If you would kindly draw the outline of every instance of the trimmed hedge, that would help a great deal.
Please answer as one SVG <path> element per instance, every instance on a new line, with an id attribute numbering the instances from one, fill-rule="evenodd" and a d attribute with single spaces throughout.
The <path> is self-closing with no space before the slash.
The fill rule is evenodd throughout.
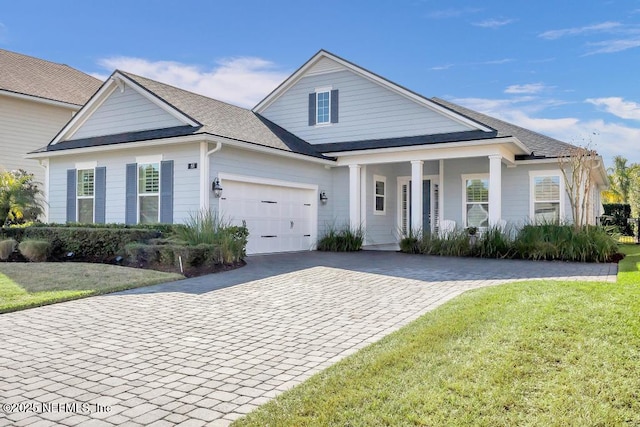
<path id="1" fill-rule="evenodd" d="M 49 241 L 51 248 L 51 257 L 56 258 L 63 258 L 68 252 L 73 252 L 76 259 L 90 260 L 103 262 L 125 253 L 125 246 L 130 243 L 137 242 L 145 242 L 151 239 L 160 237 L 161 233 L 155 229 L 131 228 L 106 228 L 98 227 L 94 228 L 84 227 L 52 227 L 36 226 L 38 227 L 14 228 L 5 228 L 0 231 L 1 238 L 12 238 L 20 242 L 29 239 Z"/>

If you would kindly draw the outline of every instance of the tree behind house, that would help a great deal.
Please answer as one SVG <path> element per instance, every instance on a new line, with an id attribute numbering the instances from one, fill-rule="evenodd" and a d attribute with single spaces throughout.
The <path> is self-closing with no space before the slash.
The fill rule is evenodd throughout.
<path id="1" fill-rule="evenodd" d="M 1 225 L 20 224 L 31 221 L 35 221 L 43 212 L 42 206 L 40 201 L 42 193 L 35 182 L 33 180 L 34 176 L 21 169 L 19 170 L 0 172 L 0 217 Z"/>

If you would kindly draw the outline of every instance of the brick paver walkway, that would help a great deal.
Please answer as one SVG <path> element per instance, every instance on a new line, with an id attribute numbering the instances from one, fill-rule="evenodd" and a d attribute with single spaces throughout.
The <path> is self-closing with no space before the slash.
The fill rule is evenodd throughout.
<path id="1" fill-rule="evenodd" d="M 367 252 L 352 254 L 305 253 L 251 257 L 246 267 L 228 272 L 151 287 L 0 315 L 0 403 L 4 412 L 0 414 L 0 425 L 23 426 L 73 425 L 102 426 L 225 425 L 333 363 L 388 334 L 468 289 L 531 278 L 554 278 L 615 281 L 616 265 L 438 258 L 387 253 Z"/>

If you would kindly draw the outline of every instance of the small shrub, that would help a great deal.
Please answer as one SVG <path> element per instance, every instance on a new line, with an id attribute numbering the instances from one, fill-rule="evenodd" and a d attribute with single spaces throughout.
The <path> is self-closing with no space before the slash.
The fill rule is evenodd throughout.
<path id="1" fill-rule="evenodd" d="M 51 249 L 51 245 L 48 241 L 44 240 L 24 240 L 17 246 L 21 254 L 30 261 L 35 262 L 44 262 L 48 257 Z"/>
<path id="2" fill-rule="evenodd" d="M 364 239 L 364 232 L 362 227 L 355 228 L 345 225 L 339 229 L 334 226 L 329 226 L 326 232 L 319 240 L 317 244 L 317 249 L 320 251 L 347 252 L 353 252 L 361 250 Z"/>
<path id="3" fill-rule="evenodd" d="M 7 260 L 15 250 L 17 246 L 17 241 L 13 239 L 6 239 L 8 240 L 4 240 L 0 241 L 0 260 Z"/>

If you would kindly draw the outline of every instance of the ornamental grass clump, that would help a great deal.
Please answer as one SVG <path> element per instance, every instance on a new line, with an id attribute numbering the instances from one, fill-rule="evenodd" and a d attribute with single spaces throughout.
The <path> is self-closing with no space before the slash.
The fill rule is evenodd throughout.
<path id="1" fill-rule="evenodd" d="M 362 227 L 353 228 L 346 224 L 339 228 L 334 225 L 329 225 L 324 235 L 318 240 L 317 249 L 320 251 L 345 252 L 353 252 L 361 250 L 364 239 L 364 232 Z"/>
<path id="2" fill-rule="evenodd" d="M 4 240 L 0 241 L 0 260 L 4 261 L 8 259 L 15 250 L 17 246 L 17 241 L 13 239 L 6 239 L 8 240 Z"/>
<path id="3" fill-rule="evenodd" d="M 42 240 L 24 240 L 18 245 L 18 249 L 23 256 L 32 262 L 44 262 L 48 257 L 50 253 L 51 245 L 48 241 Z"/>

